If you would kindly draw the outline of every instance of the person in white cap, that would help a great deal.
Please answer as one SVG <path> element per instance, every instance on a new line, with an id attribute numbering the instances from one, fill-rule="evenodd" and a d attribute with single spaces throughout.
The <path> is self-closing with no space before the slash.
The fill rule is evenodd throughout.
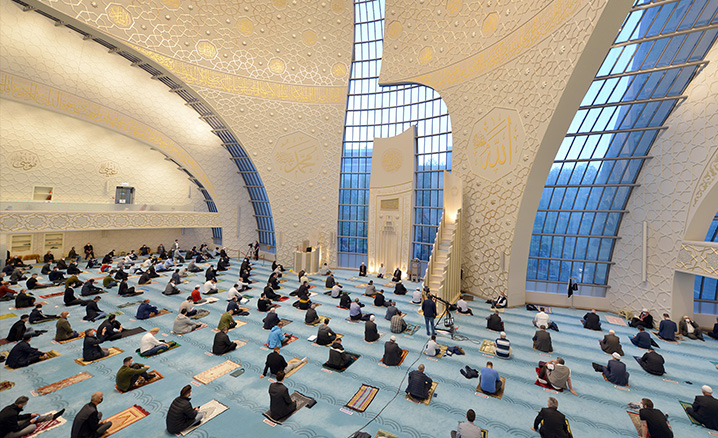
<path id="1" fill-rule="evenodd" d="M 686 408 L 686 413 L 704 426 L 710 429 L 718 430 L 718 401 L 713 396 L 713 391 L 711 387 L 707 385 L 701 387 L 703 395 L 696 396 L 692 405 Z"/>
<path id="2" fill-rule="evenodd" d="M 643 308 L 640 314 L 636 317 L 632 318 L 632 319 L 628 325 L 637 329 L 640 325 L 651 330 L 654 326 L 653 318 L 646 308 Z"/>
<path id="3" fill-rule="evenodd" d="M 385 352 L 382 361 L 385 365 L 390 366 L 398 366 L 401 361 L 402 351 L 396 342 L 396 336 L 391 336 L 389 341 L 385 342 Z"/>
<path id="4" fill-rule="evenodd" d="M 687 337 L 691 339 L 700 339 L 701 341 L 705 341 L 700 326 L 687 315 L 679 322 L 678 328 L 678 332 L 682 335 Z"/>
<path id="5" fill-rule="evenodd" d="M 509 358 L 511 351 L 510 342 L 507 338 L 507 334 L 502 331 L 500 334 L 500 338 L 495 339 L 495 348 L 496 356 L 502 358 Z"/>
<path id="6" fill-rule="evenodd" d="M 621 360 L 621 355 L 616 352 L 612 354 L 612 359 L 609 360 L 606 366 L 600 366 L 599 364 L 597 368 L 594 364 L 595 371 L 601 371 L 606 380 L 616 385 L 623 386 L 628 386 L 629 374 L 626 370 L 626 365 Z"/>

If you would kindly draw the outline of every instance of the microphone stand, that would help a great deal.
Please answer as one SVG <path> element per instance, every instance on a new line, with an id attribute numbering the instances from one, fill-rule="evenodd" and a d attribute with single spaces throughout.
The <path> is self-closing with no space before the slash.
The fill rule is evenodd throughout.
<path id="1" fill-rule="evenodd" d="M 451 315 L 450 308 L 451 304 L 447 301 L 435 295 L 428 295 L 432 297 L 441 302 L 445 305 L 445 312 L 443 318 L 445 321 L 445 327 L 449 328 L 448 330 L 452 339 L 455 339 L 455 328 L 453 316 Z"/>

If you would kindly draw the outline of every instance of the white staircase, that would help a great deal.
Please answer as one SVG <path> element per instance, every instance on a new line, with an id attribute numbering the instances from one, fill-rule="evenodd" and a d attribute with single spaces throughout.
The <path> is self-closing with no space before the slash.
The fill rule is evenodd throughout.
<path id="1" fill-rule="evenodd" d="M 461 227 L 461 208 L 456 211 L 455 218 L 446 216 L 453 216 L 444 209 L 424 278 L 424 286 L 430 288 L 431 293 L 449 302 L 455 302 L 461 294 L 461 258 L 462 254 L 460 233 Z M 439 305 L 439 314 L 444 313 L 443 305 Z"/>

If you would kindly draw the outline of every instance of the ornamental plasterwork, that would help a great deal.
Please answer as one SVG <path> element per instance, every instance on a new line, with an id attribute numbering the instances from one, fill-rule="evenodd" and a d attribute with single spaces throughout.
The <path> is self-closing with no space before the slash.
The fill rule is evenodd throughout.
<path id="1" fill-rule="evenodd" d="M 99 164 L 98 169 L 98 173 L 103 176 L 107 178 L 117 175 L 120 171 L 120 165 L 112 160 L 105 160 Z"/>
<path id="2" fill-rule="evenodd" d="M 40 163 L 38 154 L 32 151 L 28 150 L 19 150 L 12 153 L 8 156 L 8 160 L 10 164 L 13 168 L 25 171 L 28 171 L 36 167 Z"/>
<path id="3" fill-rule="evenodd" d="M 718 279 L 718 244 L 709 242 L 683 242 L 677 258 L 675 270 L 684 272 Z"/>
<path id="4" fill-rule="evenodd" d="M 706 191 L 718 181 L 718 148 L 712 157 L 709 165 L 706 168 L 700 178 L 691 203 L 691 207 L 695 208 L 698 205 Z"/>

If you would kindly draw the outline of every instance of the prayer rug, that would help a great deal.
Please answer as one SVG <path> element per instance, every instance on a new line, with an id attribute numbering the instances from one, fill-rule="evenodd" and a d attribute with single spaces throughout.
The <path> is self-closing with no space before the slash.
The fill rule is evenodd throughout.
<path id="1" fill-rule="evenodd" d="M 159 355 L 168 351 L 172 350 L 181 346 L 181 344 L 179 344 L 173 341 L 170 341 L 166 343 L 171 347 L 169 349 L 161 351 L 161 352 L 150 356 L 146 356 L 141 353 L 140 353 L 139 349 L 140 348 L 136 349 L 136 353 L 141 357 L 146 358 L 151 358 Z"/>
<path id="2" fill-rule="evenodd" d="M 64 295 L 64 291 L 62 292 L 58 292 L 50 294 L 44 295 L 40 295 L 39 298 L 45 299 Z"/>
<path id="3" fill-rule="evenodd" d="M 17 317 L 17 315 L 13 313 L 7 313 L 9 314 L 4 314 L 0 315 L 0 320 L 8 319 L 10 318 Z"/>
<path id="4" fill-rule="evenodd" d="M 172 313 L 170 310 L 166 309 L 160 309 L 158 313 L 155 315 L 151 316 L 148 318 L 147 319 L 156 317 L 171 313 Z"/>
<path id="5" fill-rule="evenodd" d="M 111 312 L 106 315 L 108 316 L 113 315 L 117 316 L 124 315 L 124 312 L 120 311 L 114 311 L 116 312 Z"/>
<path id="6" fill-rule="evenodd" d="M 322 366 L 324 368 L 328 370 L 339 372 L 343 372 L 347 369 L 361 357 L 361 355 L 355 353 L 347 352 L 347 353 L 350 357 L 349 361 L 345 367 L 340 369 L 330 366 L 329 366 L 326 361 Z"/>
<path id="7" fill-rule="evenodd" d="M 5 390 L 10 389 L 15 386 L 15 383 L 13 382 L 7 381 L 3 381 L 1 382 L 0 383 L 0 392 Z"/>
<path id="8" fill-rule="evenodd" d="M 290 395 L 291 400 L 296 402 L 296 409 L 285 417 L 277 419 L 272 418 L 269 410 L 263 413 L 264 417 L 265 417 L 272 422 L 277 424 L 281 424 L 302 408 L 306 406 L 312 407 L 315 400 L 300 393 L 296 391 Z"/>
<path id="9" fill-rule="evenodd" d="M 382 332 L 378 332 L 379 336 L 376 340 L 369 342 L 365 340 L 363 341 L 366 343 L 375 343 L 379 341 L 384 335 L 384 333 Z"/>
<path id="10" fill-rule="evenodd" d="M 389 432 L 383 430 L 379 430 L 375 436 L 374 438 L 398 438 L 398 435 L 393 434 Z"/>
<path id="11" fill-rule="evenodd" d="M 372 402 L 379 390 L 378 388 L 368 385 L 362 384 L 360 388 L 345 406 L 356 411 L 360 412 L 364 412 Z"/>
<path id="12" fill-rule="evenodd" d="M 37 389 L 36 392 L 39 395 L 46 395 L 90 378 L 94 376 L 86 372 L 82 372 L 75 375 L 51 384 L 42 387 Z"/>
<path id="13" fill-rule="evenodd" d="M 19 308 L 15 307 L 9 307 L 9 310 L 29 309 L 31 309 L 35 306 L 26 306 L 28 307 L 23 307 Z M 45 301 L 40 301 L 42 302 L 36 302 L 35 305 L 40 304 L 45 305 L 49 304 L 49 303 Z"/>
<path id="14" fill-rule="evenodd" d="M 355 286 L 357 288 L 363 289 L 367 289 L 365 288 L 369 285 L 366 283 L 360 283 Z"/>
<path id="15" fill-rule="evenodd" d="M 79 331 L 81 332 L 78 332 L 78 336 L 73 338 L 61 341 L 55 341 L 61 344 L 65 344 L 76 340 L 81 339 L 85 337 L 85 333 L 83 331 Z"/>
<path id="16" fill-rule="evenodd" d="M 229 409 L 227 406 L 213 399 L 199 407 L 199 411 L 203 413 L 204 415 L 201 421 L 198 425 L 189 428 L 181 432 L 180 431 L 180 435 L 185 436 L 189 434 L 202 425 L 212 419 Z"/>
<path id="17" fill-rule="evenodd" d="M 24 436 L 24 438 L 28 438 L 36 436 L 41 433 L 55 428 L 61 426 L 67 422 L 64 418 L 60 416 L 56 419 L 38 424 L 36 429 L 30 434 Z M 50 411 L 46 415 L 53 414 L 57 411 Z"/>
<path id="18" fill-rule="evenodd" d="M 101 438 L 104 438 L 113 434 L 119 431 L 149 415 L 149 412 L 137 405 L 133 405 L 133 406 L 122 411 L 106 419 L 107 421 L 111 421 L 112 425 L 108 430 Z"/>
<path id="19" fill-rule="evenodd" d="M 476 392 L 479 393 L 484 394 L 488 396 L 494 397 L 500 400 L 503 396 L 506 385 L 506 381 L 505 377 L 499 377 L 500 380 L 502 384 L 500 390 L 493 394 L 485 392 L 481 389 L 480 384 L 480 380 L 479 378 L 479 383 L 476 388 Z"/>
<path id="20" fill-rule="evenodd" d="M 628 411 L 626 411 L 633 424 L 636 429 L 636 430 L 640 437 L 642 434 L 642 429 L 641 422 L 639 414 L 634 412 Z"/>
<path id="21" fill-rule="evenodd" d="M 126 391 L 120 391 L 115 384 L 115 389 L 116 389 L 121 393 L 126 393 L 138 388 L 145 386 L 160 380 L 164 378 L 164 376 L 159 373 L 159 372 L 155 370 L 148 371 L 148 375 L 150 373 L 155 375 L 152 379 L 148 380 L 144 380 L 144 378 L 142 384 L 137 384 L 137 383 L 128 390 Z"/>
<path id="22" fill-rule="evenodd" d="M 433 357 L 439 358 L 443 357 L 446 352 L 448 348 L 448 346 L 442 346 L 439 346 L 439 352 Z"/>
<path id="23" fill-rule="evenodd" d="M 280 319 L 279 323 L 278 324 L 280 328 L 282 328 L 292 323 L 293 322 L 292 320 L 284 319 Z"/>
<path id="24" fill-rule="evenodd" d="M 674 340 L 668 340 L 663 338 L 659 336 L 659 332 L 655 330 L 651 331 L 657 338 L 665 342 L 676 344 L 680 344 L 681 343 L 678 339 L 680 338 L 680 335 L 676 335 L 676 339 Z"/>
<path id="25" fill-rule="evenodd" d="M 428 397 L 424 400 L 418 400 L 411 396 L 412 395 L 406 394 L 405 397 L 406 399 L 418 404 L 418 403 L 422 403 L 426 405 L 429 405 L 431 400 L 432 400 L 435 390 L 438 385 L 438 382 L 433 382 L 430 389 L 429 388 L 429 393 Z"/>
<path id="26" fill-rule="evenodd" d="M 49 322 L 55 321 L 58 319 L 60 319 L 59 315 L 57 315 L 53 318 L 49 318 L 34 322 L 30 322 L 30 324 L 35 325 L 44 323 Z"/>
<path id="27" fill-rule="evenodd" d="M 182 334 L 178 334 L 173 332 L 172 333 L 178 336 L 184 336 L 192 333 L 198 330 L 208 327 L 208 324 L 203 323 L 199 323 L 200 325 L 199 327 L 195 329 L 190 332 Z"/>
<path id="28" fill-rule="evenodd" d="M 680 404 L 684 411 L 685 411 L 687 407 L 692 407 L 692 403 L 685 402 L 683 401 L 679 401 Z M 686 414 L 691 422 L 693 424 L 697 425 L 702 426 L 702 424 L 692 417 L 686 412 Z"/>
<path id="29" fill-rule="evenodd" d="M 203 309 L 199 309 L 196 314 L 189 318 L 195 320 L 200 319 L 210 314 L 210 311 L 205 310 Z"/>
<path id="30" fill-rule="evenodd" d="M 535 385 L 557 392 L 563 392 L 563 389 L 558 389 L 554 388 L 550 385 L 549 384 L 545 384 L 541 382 L 537 379 L 535 382 Z"/>
<path id="31" fill-rule="evenodd" d="M 405 329 L 403 333 L 408 335 L 412 335 L 416 333 L 420 328 L 420 327 L 421 326 L 417 325 L 408 324 L 406 329 Z"/>
<path id="32" fill-rule="evenodd" d="M 83 366 L 85 366 L 108 358 L 113 356 L 118 355 L 124 352 L 125 351 L 121 349 L 116 347 L 110 347 L 109 350 L 109 355 L 95 360 L 89 361 L 85 361 L 81 358 L 79 358 L 75 359 L 75 362 Z"/>
<path id="33" fill-rule="evenodd" d="M 619 317 L 605 315 L 606 320 L 611 324 L 622 326 L 626 327 L 627 325 L 624 319 L 623 319 Z"/>
<path id="34" fill-rule="evenodd" d="M 240 365 L 228 360 L 199 374 L 193 376 L 194 379 L 203 384 L 207 384 L 216 379 L 235 370 L 235 369 L 240 367 Z"/>
<path id="35" fill-rule="evenodd" d="M 290 371 L 289 373 L 285 374 L 285 378 L 289 377 L 303 367 L 308 362 L 304 362 L 295 368 Z M 294 357 L 288 361 L 288 365 L 290 363 L 297 362 L 301 361 L 301 359 Z"/>
<path id="36" fill-rule="evenodd" d="M 353 276 L 348 278 L 347 277 L 347 281 L 356 281 L 360 279 L 359 277 Z"/>
<path id="37" fill-rule="evenodd" d="M 314 340 L 312 342 L 317 345 L 328 347 L 332 346 L 331 345 L 331 343 L 326 345 L 322 345 L 317 343 L 316 340 L 316 336 L 314 336 Z M 343 338 L 344 335 L 342 334 L 336 333 L 336 337 L 335 340 Z"/>
<path id="38" fill-rule="evenodd" d="M 331 318 L 322 315 L 318 315 L 318 320 L 315 322 L 311 324 L 307 324 L 307 325 L 312 326 L 316 326 L 318 325 L 326 319 L 329 320 L 331 320 Z"/>
<path id="39" fill-rule="evenodd" d="M 287 342 L 282 345 L 283 347 L 290 344 L 291 343 L 297 340 L 299 338 L 296 336 L 291 336 Z M 268 346 L 265 342 L 264 347 L 268 348 Z"/>
<path id="40" fill-rule="evenodd" d="M 495 345 L 494 341 L 484 339 L 480 348 L 479 347 L 479 352 L 486 354 L 496 355 Z"/>
<path id="41" fill-rule="evenodd" d="M 124 338 L 138 334 L 146 331 L 145 329 L 141 327 L 137 327 L 137 328 L 128 329 L 124 329 L 120 334 L 121 334 L 121 338 Z"/>
<path id="42" fill-rule="evenodd" d="M 204 299 L 207 300 L 203 303 L 196 303 L 193 305 L 198 306 L 213 303 L 219 301 L 219 298 L 215 297 L 208 297 Z"/>
<path id="43" fill-rule="evenodd" d="M 384 284 L 384 287 L 395 287 L 396 283 L 394 282 L 388 282 Z"/>
<path id="44" fill-rule="evenodd" d="M 246 322 L 241 320 L 234 320 L 234 321 L 236 324 L 237 325 L 233 328 L 231 328 L 227 331 L 231 331 L 235 329 L 243 326 L 249 323 Z M 219 332 L 219 329 L 215 328 L 215 329 L 211 330 L 216 333 Z"/>
<path id="45" fill-rule="evenodd" d="M 30 365 L 30 366 L 39 363 L 49 360 L 53 358 L 61 356 L 62 355 L 58 352 L 54 350 L 51 350 L 44 353 L 47 355 L 47 358 L 45 359 Z M 17 368 L 12 368 L 7 365 L 4 366 L 8 369 L 13 370 L 19 369 Z"/>
<path id="46" fill-rule="evenodd" d="M 285 301 L 289 299 L 289 296 L 279 296 L 276 300 L 277 301 L 281 301 L 279 302 Z"/>
<path id="47" fill-rule="evenodd" d="M 121 309 L 141 304 L 143 301 L 144 300 L 140 300 L 138 301 L 130 302 L 119 305 L 117 307 Z"/>

